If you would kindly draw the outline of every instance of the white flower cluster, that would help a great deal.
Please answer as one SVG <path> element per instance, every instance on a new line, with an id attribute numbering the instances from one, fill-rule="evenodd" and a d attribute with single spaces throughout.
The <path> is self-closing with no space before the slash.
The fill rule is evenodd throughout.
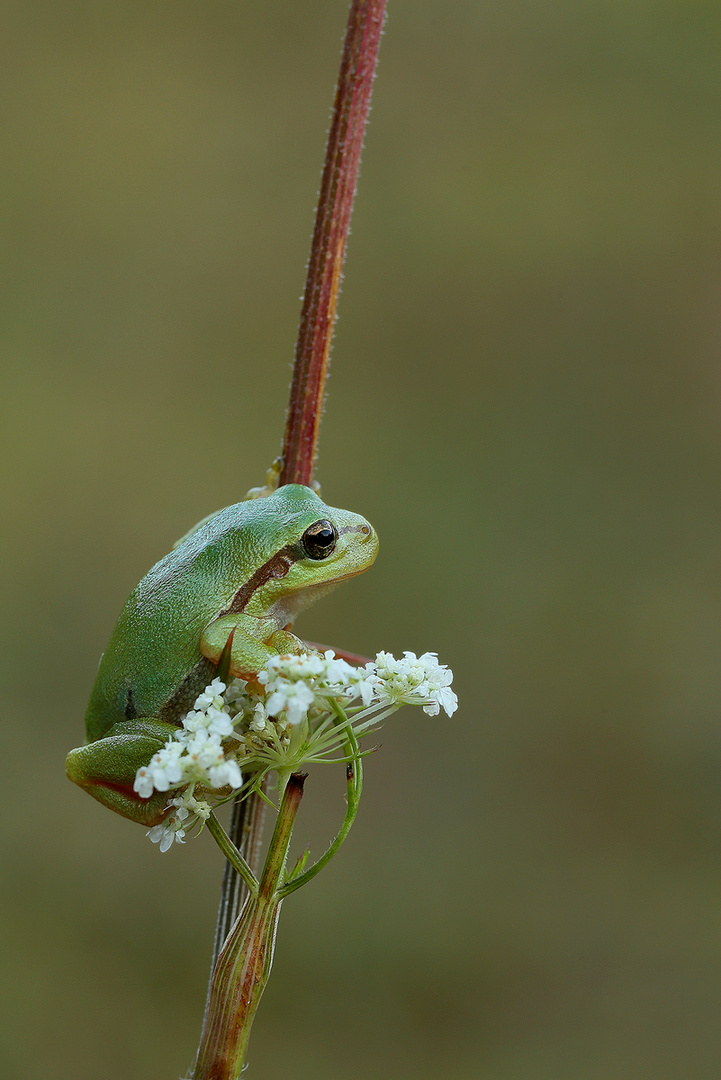
<path id="1" fill-rule="evenodd" d="M 265 689 L 266 695 L 265 708 L 269 717 L 279 717 L 282 713 L 289 724 L 295 725 L 305 720 L 311 707 L 319 708 L 327 712 L 329 699 L 336 699 L 348 704 L 358 698 L 368 707 L 375 693 L 366 669 L 354 667 L 328 649 L 323 656 L 315 654 L 272 656 L 268 662 L 265 670 L 258 674 L 258 681 Z"/>
<path id="2" fill-rule="evenodd" d="M 442 708 L 449 717 L 457 710 L 458 698 L 450 688 L 453 678 L 452 670 L 438 662 L 436 653 L 428 652 L 418 657 L 414 652 L 405 651 L 401 660 L 386 652 L 379 653 L 374 662 L 369 662 L 362 668 L 354 667 L 329 650 L 323 655 L 274 656 L 270 659 L 265 670 L 258 675 L 258 681 L 266 690 L 264 709 L 268 717 L 284 717 L 291 726 L 302 722 L 313 708 L 327 711 L 329 699 L 336 699 L 347 705 L 359 699 L 365 709 L 399 707 L 403 704 L 421 705 L 428 715 L 437 716 Z"/>
<path id="3" fill-rule="evenodd" d="M 228 786 L 235 788 L 242 786 L 242 776 L 235 756 L 226 757 L 222 739 L 232 734 L 234 725 L 223 696 L 227 686 L 219 679 L 215 679 L 196 700 L 194 707 L 183 719 L 182 725 L 160 751 L 155 754 L 148 765 L 140 768 L 135 776 L 134 789 L 141 798 L 149 798 L 154 790 L 165 791 L 178 786 L 198 782 L 209 788 L 216 789 Z"/>
<path id="4" fill-rule="evenodd" d="M 367 665 L 374 691 L 380 703 L 406 704 L 422 704 L 424 712 L 431 716 L 437 716 L 442 708 L 449 717 L 456 711 L 458 704 L 457 696 L 450 688 L 454 675 L 447 666 L 439 664 L 436 653 L 427 652 L 418 657 L 413 652 L 405 651 L 402 659 L 397 659 L 390 653 L 382 652 L 377 655 L 375 663 Z"/>
<path id="5" fill-rule="evenodd" d="M 158 843 L 161 852 L 165 852 L 172 846 L 173 842 L 184 843 L 186 832 L 197 824 L 202 825 L 207 819 L 212 811 L 210 804 L 202 800 L 196 799 L 193 794 L 193 788 L 187 788 L 180 797 L 169 800 L 167 816 L 162 823 L 151 828 L 146 834 L 153 843 Z"/>
<path id="6" fill-rule="evenodd" d="M 165 852 L 175 841 L 183 843 L 187 830 L 204 822 L 212 811 L 209 803 L 195 798 L 196 784 L 204 789 L 239 788 L 244 784 L 240 766 L 257 780 L 273 769 L 289 772 L 311 762 L 349 759 L 331 756 L 344 748 L 351 729 L 358 739 L 375 729 L 387 716 L 405 704 L 421 705 L 428 715 L 437 716 L 442 708 L 450 718 L 457 709 L 457 697 L 450 688 L 452 671 L 437 661 L 437 654 L 405 652 L 400 660 L 385 651 L 363 667 L 354 667 L 328 650 L 324 655 L 314 654 L 272 656 L 257 677 L 262 693 L 251 693 L 243 680 L 233 678 L 228 685 L 216 678 L 199 696 L 175 734 L 136 775 L 134 790 L 144 799 L 154 792 L 184 788 L 178 797 L 169 800 L 166 819 L 147 833 Z"/>

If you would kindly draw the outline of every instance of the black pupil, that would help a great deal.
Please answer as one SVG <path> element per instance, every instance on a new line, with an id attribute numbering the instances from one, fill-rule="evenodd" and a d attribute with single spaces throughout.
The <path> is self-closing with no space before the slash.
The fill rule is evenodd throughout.
<path id="1" fill-rule="evenodd" d="M 328 557 L 335 548 L 337 536 L 334 528 L 328 520 L 321 520 L 310 526 L 303 535 L 303 545 L 308 556 L 312 559 L 318 560 Z"/>

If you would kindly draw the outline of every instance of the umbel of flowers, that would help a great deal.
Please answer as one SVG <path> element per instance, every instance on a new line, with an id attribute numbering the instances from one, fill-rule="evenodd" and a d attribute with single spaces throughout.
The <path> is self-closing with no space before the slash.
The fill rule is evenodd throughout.
<path id="1" fill-rule="evenodd" d="M 330 651 L 320 654 L 273 656 L 252 684 L 236 679 L 214 679 L 199 696 L 173 736 L 135 776 L 134 790 L 143 799 L 157 791 L 169 793 L 164 821 L 146 834 L 165 852 L 194 828 L 206 826 L 246 886 L 248 897 L 219 954 L 213 971 L 201 1039 L 192 1075 L 193 1080 L 237 1080 L 242 1069 L 254 1016 L 270 972 L 277 922 L 283 899 L 312 878 L 336 853 L 352 826 L 360 800 L 363 770 L 359 741 L 405 703 L 417 705 L 434 718 L 443 710 L 450 718 L 457 708 L 457 697 L 451 689 L 452 671 L 438 663 L 436 653 L 405 653 L 400 660 L 384 652 L 363 667 L 354 667 Z M 303 793 L 304 766 L 319 762 L 340 762 L 346 765 L 347 801 L 345 817 L 336 836 L 325 852 L 308 868 L 307 853 L 289 870 L 286 865 L 293 826 Z M 263 870 L 259 879 L 212 813 L 221 802 L 256 791 L 265 799 L 264 781 L 271 770 L 278 774 L 277 816 Z"/>
<path id="2" fill-rule="evenodd" d="M 141 798 L 148 798 L 156 791 L 170 793 L 165 820 L 146 834 L 165 852 L 195 827 L 201 828 L 218 804 L 235 796 L 239 789 L 259 790 L 268 772 L 277 772 L 281 794 L 289 775 L 311 762 L 348 761 L 349 738 L 356 744 L 403 704 L 420 705 L 429 716 L 437 716 L 442 709 L 450 718 L 457 708 L 457 697 L 451 689 L 452 671 L 438 662 L 435 652 L 418 656 L 408 651 L 399 659 L 384 651 L 364 667 L 354 667 L 330 651 L 320 654 L 273 656 L 252 685 L 235 678 L 226 683 L 217 678 L 200 694 L 173 737 L 137 772 L 134 789 Z"/>

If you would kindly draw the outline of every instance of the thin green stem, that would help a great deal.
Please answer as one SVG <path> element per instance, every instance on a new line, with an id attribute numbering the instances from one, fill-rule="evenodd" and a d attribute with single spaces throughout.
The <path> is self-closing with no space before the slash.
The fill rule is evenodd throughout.
<path id="1" fill-rule="evenodd" d="M 347 736 L 345 746 L 347 757 L 351 759 L 346 766 L 347 792 L 347 807 L 344 820 L 338 833 L 323 855 L 306 870 L 292 878 L 279 888 L 278 893 L 279 897 L 284 898 L 304 885 L 315 876 L 334 857 L 350 831 L 356 817 L 363 785 L 363 770 L 362 757 L 356 736 L 341 706 L 334 700 L 333 705 L 340 722 L 346 725 Z"/>
<path id="2" fill-rule="evenodd" d="M 259 888 L 259 883 L 251 868 L 236 846 L 230 839 L 212 812 L 206 823 L 207 828 L 223 853 L 226 859 L 234 868 L 244 881 L 251 895 L 257 896 Z"/>

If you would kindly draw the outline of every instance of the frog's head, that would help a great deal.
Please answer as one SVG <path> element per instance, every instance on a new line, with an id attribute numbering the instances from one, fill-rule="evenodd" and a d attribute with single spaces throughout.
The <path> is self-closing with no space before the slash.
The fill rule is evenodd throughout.
<path id="1" fill-rule="evenodd" d="M 257 501 L 253 506 L 252 519 L 245 522 L 243 532 L 246 552 L 253 550 L 252 573 L 236 594 L 226 612 L 246 611 L 254 615 L 274 615 L 283 625 L 292 623 L 298 612 L 338 582 L 361 573 L 373 563 L 378 551 L 378 541 L 374 530 L 364 518 L 348 511 L 327 506 L 311 489 L 301 485 L 285 485 L 270 496 Z"/>

